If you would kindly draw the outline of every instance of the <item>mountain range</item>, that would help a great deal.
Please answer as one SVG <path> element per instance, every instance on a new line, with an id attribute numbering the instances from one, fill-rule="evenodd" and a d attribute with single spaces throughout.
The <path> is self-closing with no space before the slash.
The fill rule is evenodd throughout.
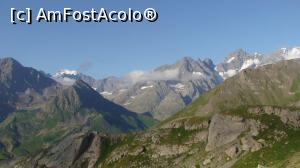
<path id="1" fill-rule="evenodd" d="M 62 70 L 53 75 L 53 79 L 65 84 L 71 83 L 78 79 L 82 79 L 90 85 L 103 96 L 108 99 L 132 111 L 139 113 L 150 113 L 156 119 L 163 120 L 171 116 L 175 113 L 189 104 L 205 92 L 213 88 L 224 80 L 235 75 L 242 70 L 249 68 L 256 68 L 263 65 L 275 63 L 279 61 L 300 58 L 300 47 L 294 47 L 292 48 L 282 48 L 270 54 L 263 54 L 256 52 L 253 54 L 248 53 L 242 49 L 238 49 L 227 56 L 223 62 L 216 65 L 209 59 L 202 60 L 198 59 L 197 60 L 187 57 L 177 61 L 173 64 L 167 65 L 163 65 L 148 72 L 140 71 L 134 71 L 122 77 L 110 77 L 98 80 L 83 74 L 77 71 Z"/>
<path id="2" fill-rule="evenodd" d="M 111 77 L 98 80 L 76 71 L 68 70 L 63 70 L 51 76 L 33 68 L 25 67 L 13 58 L 0 59 L 0 167 L 41 167 L 45 168 L 60 167 L 200 167 L 297 167 L 300 163 L 299 133 L 300 123 L 299 103 L 300 99 L 300 60 L 300 48 L 295 47 L 288 49 L 283 48 L 268 55 L 256 53 L 251 54 L 239 49 L 229 55 L 224 62 L 216 65 L 210 59 L 198 60 L 186 57 L 173 64 L 161 66 L 149 72 L 139 71 L 132 72 L 122 77 Z"/>

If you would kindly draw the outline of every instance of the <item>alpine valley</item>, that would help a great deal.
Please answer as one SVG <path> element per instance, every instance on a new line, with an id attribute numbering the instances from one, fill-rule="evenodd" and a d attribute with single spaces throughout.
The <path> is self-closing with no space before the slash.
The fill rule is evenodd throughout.
<path id="1" fill-rule="evenodd" d="M 0 59 L 0 167 L 33 168 L 56 168 L 129 167 L 193 167 L 221 168 L 238 167 L 280 167 L 295 168 L 300 167 L 300 58 L 300 47 L 282 48 L 270 54 L 255 53 L 251 54 L 239 49 L 228 55 L 222 63 L 216 65 L 209 59 L 202 60 L 186 57 L 172 64 L 164 65 L 147 72 L 143 71 L 133 71 L 122 77 L 110 77 L 98 80 L 74 70 L 62 70 L 53 75 L 49 75 L 31 68 L 25 67 L 15 60 L 11 58 Z"/>

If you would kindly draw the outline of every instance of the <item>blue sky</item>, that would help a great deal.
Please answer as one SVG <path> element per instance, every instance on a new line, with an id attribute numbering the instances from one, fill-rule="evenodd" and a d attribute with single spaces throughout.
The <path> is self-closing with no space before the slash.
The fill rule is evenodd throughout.
<path id="1" fill-rule="evenodd" d="M 184 1 L 164 0 L 128 0 L 124 1 L 110 0 L 28 0 L 24 1 L 16 0 L 1 0 L 0 5 L 0 57 L 14 57 L 26 66 L 30 66 L 51 73 L 63 68 L 76 69 L 87 64 L 89 68 L 83 68 L 84 72 L 97 78 L 113 75 L 120 76 L 134 70 L 150 70 L 162 64 L 171 63 L 185 56 L 196 58 L 210 58 L 216 63 L 222 61 L 227 54 L 238 48 L 242 48 L 249 52 L 261 52 L 268 53 L 280 47 L 300 46 L 300 0 L 254 0 L 250 1 L 232 0 L 188 0 Z M 66 7 L 81 10 L 99 9 L 103 7 L 116 10 L 126 10 L 130 8 L 141 10 L 150 7 L 155 8 L 159 15 L 157 22 L 151 23 L 146 22 L 140 23 L 37 23 L 31 25 L 11 25 L 10 20 L 10 8 L 23 9 L 27 7 L 32 8 L 35 12 L 42 7 L 49 10 L 60 10 Z"/>

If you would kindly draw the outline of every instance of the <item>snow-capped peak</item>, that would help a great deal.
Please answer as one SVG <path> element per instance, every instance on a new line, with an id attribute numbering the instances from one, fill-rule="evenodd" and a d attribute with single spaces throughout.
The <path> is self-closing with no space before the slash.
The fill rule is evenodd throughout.
<path id="1" fill-rule="evenodd" d="M 52 76 L 54 80 L 55 80 L 60 83 L 64 85 L 70 85 L 74 84 L 75 81 L 79 78 L 79 74 L 80 74 L 78 71 L 74 70 L 63 69 L 61 70 L 60 70 Z"/>
<path id="2" fill-rule="evenodd" d="M 284 59 L 287 60 L 300 58 L 300 47 L 295 47 L 290 49 L 286 51 L 285 52 Z"/>

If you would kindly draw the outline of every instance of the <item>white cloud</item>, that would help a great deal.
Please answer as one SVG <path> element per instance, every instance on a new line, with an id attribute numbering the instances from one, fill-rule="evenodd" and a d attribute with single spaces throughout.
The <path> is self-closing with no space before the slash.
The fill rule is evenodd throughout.
<path id="1" fill-rule="evenodd" d="M 157 71 L 153 71 L 149 72 L 143 71 L 138 70 L 130 72 L 129 74 L 125 76 L 126 79 L 132 81 L 130 82 L 134 83 L 152 80 L 168 80 L 177 79 L 179 74 L 179 70 L 177 69 L 171 69 L 173 70 Z"/>
<path id="2" fill-rule="evenodd" d="M 65 85 L 69 86 L 74 84 L 76 80 L 74 79 L 69 78 L 65 77 L 61 78 L 63 77 L 59 77 L 57 78 L 53 78 L 53 79 L 62 84 Z"/>

